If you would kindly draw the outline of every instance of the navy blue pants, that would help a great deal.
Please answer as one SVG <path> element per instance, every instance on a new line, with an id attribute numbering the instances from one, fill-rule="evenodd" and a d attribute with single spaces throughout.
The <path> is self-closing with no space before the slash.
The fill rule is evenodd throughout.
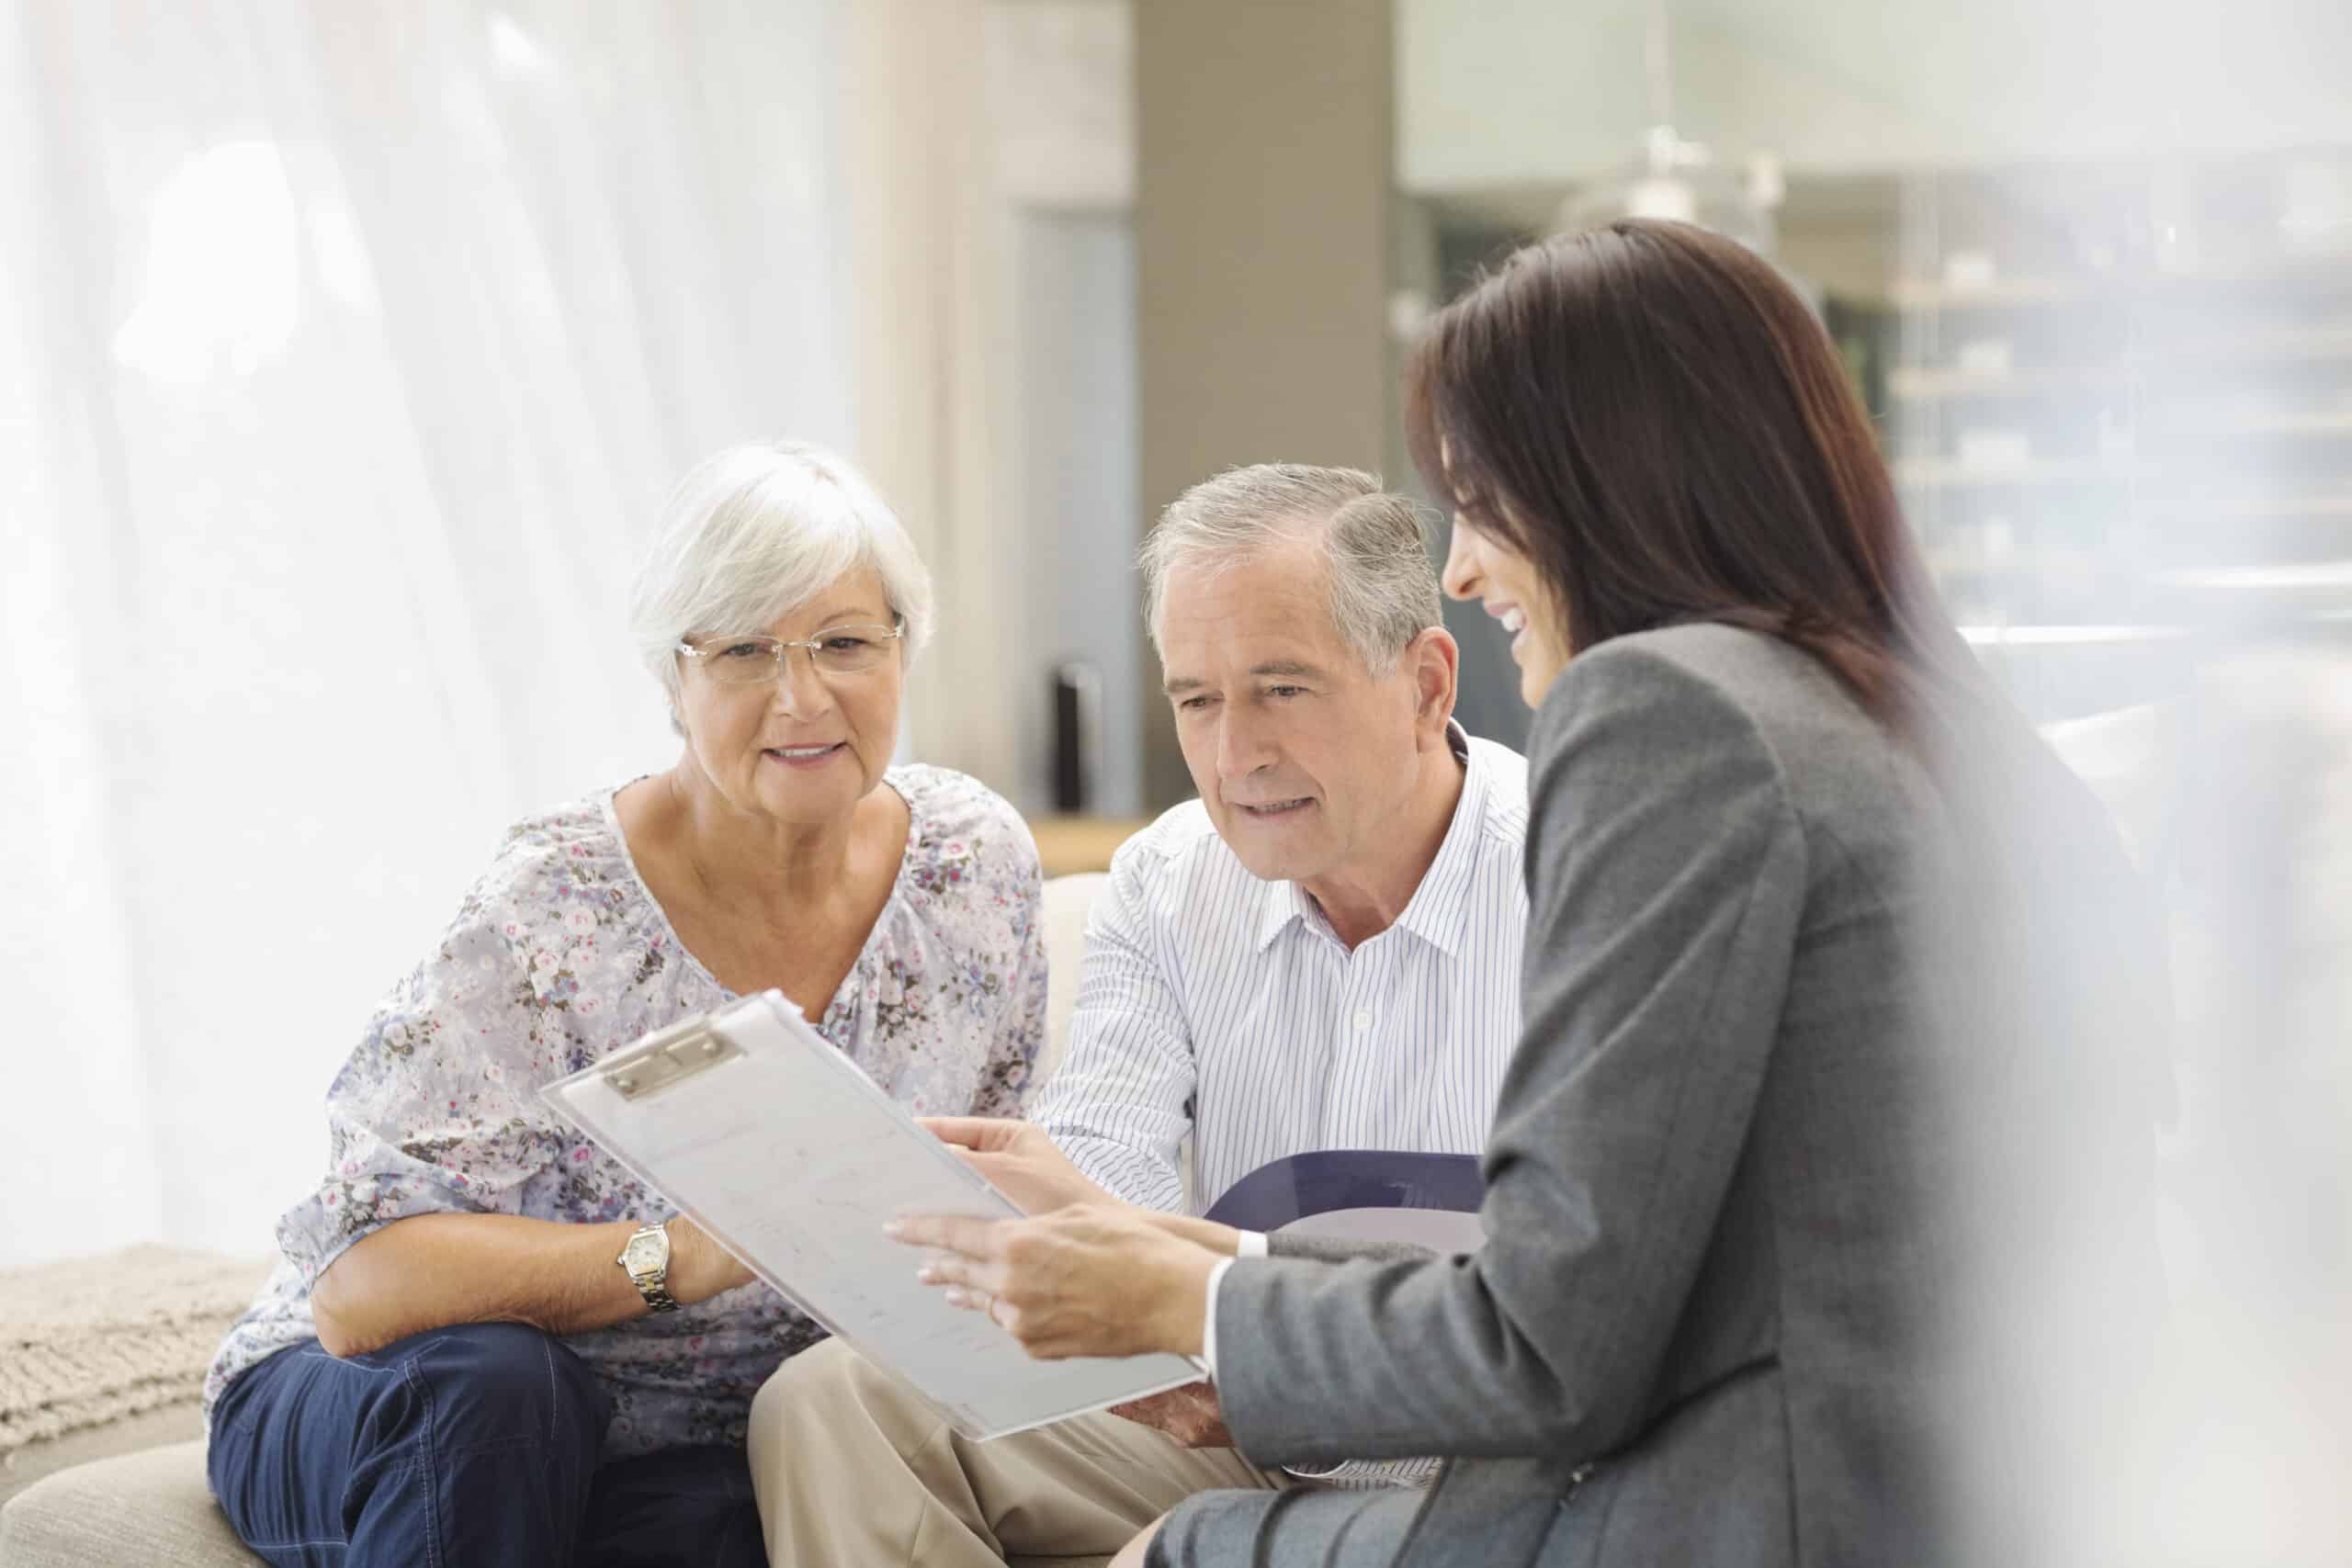
<path id="1" fill-rule="evenodd" d="M 272 1564 L 393 1564 L 617 1568 L 677 1563 L 765 1568 L 766 1553 L 743 1450 L 697 1447 L 599 1462 L 610 1404 L 585 1364 L 556 1338 L 521 1325 L 468 1325 L 423 1333 L 367 1355 L 337 1359 L 311 1342 L 284 1349 L 236 1377 L 215 1406 L 207 1459 L 211 1487 L 239 1536 Z"/>

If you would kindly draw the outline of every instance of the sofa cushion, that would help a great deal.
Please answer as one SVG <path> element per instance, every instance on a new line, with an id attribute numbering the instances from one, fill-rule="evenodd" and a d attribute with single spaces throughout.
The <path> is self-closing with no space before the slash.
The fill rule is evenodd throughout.
<path id="1" fill-rule="evenodd" d="M 76 1467 L 33 1485 L 0 1509 L 0 1562 L 6 1568 L 94 1568 L 116 1564 L 172 1564 L 178 1568 L 253 1568 L 263 1561 L 240 1543 L 206 1488 L 203 1443 L 197 1440 Z M 1010 1568 L 1099 1568 L 1108 1558 L 1014 1559 Z"/>
<path id="2" fill-rule="evenodd" d="M 79 1427 L 52 1439 L 29 1443 L 0 1461 L 0 1505 L 48 1476 L 71 1467 L 141 1450 L 201 1438 L 204 1434 L 199 1402 L 193 1398 L 94 1426 Z"/>
<path id="3" fill-rule="evenodd" d="M 253 1568 L 262 1561 L 239 1541 L 208 1492 L 201 1439 L 133 1453 L 62 1471 L 28 1488 L 0 1509 L 0 1562 L 10 1568 L 91 1568 L 99 1563 L 170 1563 L 184 1568 Z"/>
<path id="4" fill-rule="evenodd" d="M 1085 926 L 1095 898 L 1109 879 L 1103 873 L 1073 874 L 1048 879 L 1044 886 L 1041 913 L 1048 972 L 1046 1035 L 1029 1078 L 1031 1095 L 1050 1077 L 1065 1054 L 1069 1019 L 1074 1009 L 1083 953 Z"/>

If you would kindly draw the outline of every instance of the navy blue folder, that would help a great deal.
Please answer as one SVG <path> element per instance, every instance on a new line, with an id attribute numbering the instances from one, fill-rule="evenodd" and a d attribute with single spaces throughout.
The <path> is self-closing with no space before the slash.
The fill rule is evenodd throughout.
<path id="1" fill-rule="evenodd" d="M 1336 1149 L 1279 1158 L 1250 1172 L 1220 1196 L 1206 1213 L 1206 1219 L 1244 1230 L 1271 1233 L 1307 1216 L 1342 1210 L 1407 1208 L 1476 1213 L 1483 1200 L 1483 1182 L 1476 1156 Z"/>

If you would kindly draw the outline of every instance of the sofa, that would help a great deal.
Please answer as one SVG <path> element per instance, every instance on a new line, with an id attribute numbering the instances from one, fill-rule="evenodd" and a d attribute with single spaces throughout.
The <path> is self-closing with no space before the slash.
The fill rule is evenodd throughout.
<path id="1" fill-rule="evenodd" d="M 82 1568 L 108 1563 L 180 1563 L 209 1568 L 249 1568 L 260 1561 L 236 1541 L 207 1493 L 189 1356 L 207 1355 L 269 1266 L 267 1258 L 230 1259 L 141 1247 L 125 1255 L 93 1292 L 86 1262 L 73 1265 L 72 1287 L 85 1297 L 148 1296 L 134 1311 L 109 1317 L 114 1341 L 137 1341 L 142 1352 L 167 1342 L 181 1347 L 183 1371 L 171 1379 L 143 1377 L 122 1344 L 87 1334 L 59 1359 L 74 1365 L 24 1390 L 26 1371 L 92 1303 L 74 1302 L 64 1322 L 33 1319 L 25 1304 L 51 1303 L 57 1294 L 35 1271 L 0 1278 L 0 1568 Z M 2168 815 L 2161 716 L 2141 707 L 2047 728 L 2047 738 L 2112 809 L 2126 838 L 2144 862 L 2162 863 Z M 1074 998 L 1086 914 L 1103 878 L 1099 873 L 1051 877 L 1044 892 L 1050 980 L 1047 1039 L 1035 1080 L 1041 1082 L 1059 1057 Z M 1065 1568 L 1079 1568 L 1082 1559 L 1056 1559 Z"/>
<path id="2" fill-rule="evenodd" d="M 38 1305 L 60 1298 L 40 1269 L 0 1278 L 0 1342 L 12 1362 L 0 1378 L 0 1568 L 89 1568 L 116 1564 L 178 1564 L 195 1568 L 254 1568 L 262 1562 L 237 1540 L 209 1494 L 191 1365 L 199 1368 L 268 1269 L 268 1258 L 231 1259 L 160 1248 L 134 1248 L 109 1260 L 96 1280 L 86 1261 L 70 1266 L 77 1297 L 60 1311 Z M 1059 1058 L 1074 998 L 1087 912 L 1104 876 L 1092 872 L 1049 878 L 1043 897 L 1049 979 L 1047 1038 L 1032 1084 L 1043 1081 Z M 91 1295 L 137 1298 L 92 1313 Z M 1086 1560 L 1057 1557 L 1057 1568 L 1080 1568 Z"/>

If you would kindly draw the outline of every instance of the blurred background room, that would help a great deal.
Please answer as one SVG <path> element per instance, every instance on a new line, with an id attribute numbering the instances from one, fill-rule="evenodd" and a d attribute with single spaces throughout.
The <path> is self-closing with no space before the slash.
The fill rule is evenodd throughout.
<path id="1" fill-rule="evenodd" d="M 695 459 L 734 440 L 794 435 L 848 453 L 899 511 L 938 580 L 940 636 L 912 676 L 903 755 L 974 773 L 1031 818 L 1050 872 L 1099 868 L 1125 832 L 1191 793 L 1139 615 L 1133 551 L 1160 506 L 1219 468 L 1273 458 L 1370 468 L 1423 494 L 1403 455 L 1396 369 L 1420 321 L 1517 243 L 1628 213 L 1705 222 L 1765 252 L 1815 300 L 1871 412 L 1948 604 L 2012 694 L 2114 808 L 2169 922 L 2177 987 L 2163 1190 L 2181 1354 L 2142 1432 L 2117 1434 L 2113 1495 L 2050 1526 L 2086 1562 L 2343 1561 L 2352 1375 L 2352 6 L 2340 0 L 0 0 L 0 978 L 8 1022 L 0 1265 L 42 1265 L 147 1245 L 256 1259 L 320 1158 L 319 1099 L 379 995 L 432 941 L 504 826 L 538 805 L 668 764 L 676 744 L 624 628 L 626 584 L 667 491 Z M 1498 630 L 1453 604 L 1467 728 L 1517 745 L 1527 725 Z"/>

